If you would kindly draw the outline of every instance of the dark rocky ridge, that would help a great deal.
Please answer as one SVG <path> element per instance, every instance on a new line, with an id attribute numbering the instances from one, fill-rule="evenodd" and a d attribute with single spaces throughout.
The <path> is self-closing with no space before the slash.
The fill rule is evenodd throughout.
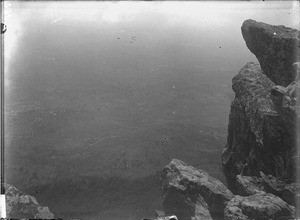
<path id="1" fill-rule="evenodd" d="M 299 74 L 299 65 L 293 65 L 299 58 L 299 31 L 281 26 L 274 26 L 257 22 L 253 20 L 248 20 L 243 23 L 242 30 L 243 36 L 249 49 L 257 56 L 260 64 L 247 63 L 233 79 L 232 87 L 235 93 L 235 98 L 232 103 L 229 119 L 227 144 L 224 149 L 222 156 L 223 167 L 229 189 L 233 192 L 235 196 L 220 182 L 203 171 L 187 165 L 179 160 L 172 160 L 170 164 L 164 168 L 161 176 L 165 193 L 164 200 L 164 207 L 167 215 L 177 214 L 181 220 L 204 219 L 247 220 L 254 219 L 294 219 L 299 197 L 299 187 L 296 182 L 296 143 L 300 141 L 296 131 L 300 124 L 299 103 L 296 98 L 300 91 Z"/>
<path id="2" fill-rule="evenodd" d="M 260 198 L 261 201 L 268 200 L 265 191 L 281 199 L 273 199 L 275 205 L 288 212 L 278 214 L 274 213 L 268 217 L 248 212 L 247 217 L 241 215 L 248 211 L 240 206 L 246 200 L 237 197 L 237 201 L 233 201 L 228 205 L 233 209 L 225 209 L 225 215 L 229 219 L 237 219 L 260 218 L 265 219 L 272 218 L 291 218 L 299 201 L 297 195 L 299 188 L 296 182 L 297 143 L 299 138 L 297 128 L 300 124 L 299 103 L 296 98 L 300 91 L 299 74 L 299 59 L 299 31 L 282 26 L 274 26 L 247 19 L 242 26 L 242 33 L 247 46 L 256 56 L 261 64 L 248 63 L 233 79 L 233 89 L 235 93 L 235 98 L 231 105 L 229 120 L 227 144 L 224 149 L 222 157 L 223 166 L 228 186 L 233 192 L 243 196 Z M 269 202 L 265 201 L 258 207 L 262 210 L 269 206 Z M 282 206 L 282 200 L 293 206 Z M 233 218 L 233 216 L 241 216 L 238 218 Z M 250 202 L 255 206 L 255 202 Z"/>
<path id="3" fill-rule="evenodd" d="M 203 219 L 208 220 L 218 219 L 235 220 L 266 219 L 294 219 L 295 207 L 289 204 L 283 199 L 278 196 L 271 193 L 266 193 L 269 191 L 275 191 L 282 196 L 284 189 L 280 181 L 274 182 L 270 176 L 263 176 L 264 180 L 261 178 L 238 176 L 238 182 L 241 183 L 239 188 L 241 192 L 245 192 L 243 196 L 237 195 L 234 196 L 220 181 L 209 175 L 206 172 L 188 165 L 178 159 L 173 159 L 163 170 L 161 176 L 164 193 L 163 203 L 166 216 L 176 215 L 179 220 L 199 220 Z M 157 220 L 162 219 L 158 216 Z"/>
<path id="4" fill-rule="evenodd" d="M 293 63 L 299 60 L 299 31 L 282 26 L 275 26 L 262 23 L 251 20 L 246 20 L 242 26 L 242 33 L 246 43 L 251 52 L 255 54 L 261 64 L 248 63 L 233 79 L 233 89 L 235 93 L 235 98 L 231 105 L 231 109 L 229 120 L 227 144 L 224 149 L 222 157 L 223 168 L 227 179 L 228 187 L 235 192 L 236 188 L 236 175 L 254 176 L 259 176 L 260 171 L 286 182 L 295 181 L 296 168 L 295 164 L 296 156 L 296 142 L 297 138 L 296 127 L 296 121 L 299 120 L 299 101 L 297 105 L 296 97 L 299 87 L 298 77 L 294 80 L 299 71 L 297 66 Z"/>
<path id="5" fill-rule="evenodd" d="M 298 30 L 286 27 L 281 25 L 277 26 L 266 24 L 261 22 L 257 22 L 253 20 L 245 20 L 242 26 L 242 33 L 245 40 L 246 44 L 249 49 L 257 58 L 259 62 L 264 73 L 277 85 L 287 86 L 295 80 L 296 74 L 295 68 L 293 67 L 293 63 L 299 61 L 299 39 L 300 33 Z"/>
<path id="6" fill-rule="evenodd" d="M 289 205 L 278 197 L 272 194 L 259 193 L 246 197 L 236 196 L 229 202 L 224 211 L 224 220 L 239 220 L 262 219 L 260 220 L 267 219 L 293 219 L 294 217 L 295 208 Z"/>
<path id="7" fill-rule="evenodd" d="M 289 204 L 293 206 L 297 205 L 296 204 L 296 195 L 299 190 L 297 184 L 293 183 L 287 183 L 283 181 L 281 181 L 277 179 L 271 175 L 266 175 L 262 172 L 260 172 L 260 177 L 254 176 L 245 176 L 237 175 L 236 180 L 237 194 L 243 196 L 248 196 L 264 192 L 271 193 L 279 197 Z"/>
<path id="8" fill-rule="evenodd" d="M 222 157 L 222 161 L 225 175 L 227 179 L 228 188 L 235 192 L 235 187 L 236 175 L 243 175 L 247 176 L 258 175 L 260 171 L 274 176 L 280 179 L 295 179 L 295 173 L 294 158 L 296 149 L 293 136 L 288 131 L 281 117 L 277 112 L 271 99 L 271 90 L 275 85 L 263 72 L 258 64 L 248 63 L 241 70 L 233 79 L 233 89 L 236 95 L 234 100 L 231 105 L 231 111 L 229 116 L 228 135 L 227 144 L 224 149 Z"/>

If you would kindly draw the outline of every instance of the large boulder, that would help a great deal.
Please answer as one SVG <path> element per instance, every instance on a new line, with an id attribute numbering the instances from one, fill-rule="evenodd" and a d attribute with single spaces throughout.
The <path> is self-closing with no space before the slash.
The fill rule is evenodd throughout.
<path id="1" fill-rule="evenodd" d="M 231 200 L 228 203 L 224 211 L 224 219 L 227 220 L 257 220 L 280 219 L 294 219 L 295 212 L 295 208 L 289 205 L 280 198 L 272 194 L 257 193 L 259 194 L 252 195 L 247 197 L 236 196 Z"/>
<path id="2" fill-rule="evenodd" d="M 41 206 L 33 196 L 28 195 L 14 187 L 14 186 L 8 184 L 4 184 L 6 201 L 6 210 L 7 218 L 22 219 L 26 218 L 29 219 L 37 218 L 40 219 L 53 219 L 54 217 L 53 213 L 51 213 L 48 207 L 42 206 Z"/>
<path id="3" fill-rule="evenodd" d="M 259 172 L 262 171 L 279 179 L 287 179 L 291 180 L 295 179 L 295 164 L 294 164 L 296 152 L 295 142 L 292 135 L 287 129 L 281 117 L 276 110 L 271 99 L 271 90 L 275 85 L 263 72 L 258 64 L 252 63 L 247 63 L 233 79 L 233 89 L 235 93 L 235 98 L 232 103 L 229 118 L 227 143 L 223 151 L 222 158 L 223 167 L 229 189 L 236 193 L 236 175 L 255 176 L 259 176 Z"/>
<path id="4" fill-rule="evenodd" d="M 211 219 L 211 215 L 223 215 L 223 211 L 228 201 L 233 198 L 233 194 L 227 189 L 225 185 L 218 180 L 210 176 L 205 172 L 188 165 L 181 161 L 174 158 L 163 170 L 161 176 L 163 188 L 165 192 L 164 202 L 163 203 L 165 211 L 167 215 L 175 215 L 182 220 L 195 218 L 196 219 Z"/>
<path id="5" fill-rule="evenodd" d="M 294 67 L 293 68 L 293 63 L 299 61 L 299 37 L 300 35 L 298 30 L 286 27 L 281 25 L 277 26 L 267 24 L 253 20 L 245 20 L 241 28 L 243 37 L 249 50 L 256 56 L 259 62 L 264 73 L 277 85 L 287 86 L 295 80 L 296 75 L 296 71 Z"/>

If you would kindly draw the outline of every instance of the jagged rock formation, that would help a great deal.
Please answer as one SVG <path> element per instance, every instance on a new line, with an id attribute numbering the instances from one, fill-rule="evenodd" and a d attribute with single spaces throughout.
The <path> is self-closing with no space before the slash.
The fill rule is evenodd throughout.
<path id="1" fill-rule="evenodd" d="M 237 189 L 237 194 L 241 196 L 248 196 L 264 192 L 271 193 L 279 197 L 289 204 L 295 206 L 296 202 L 295 200 L 296 198 L 296 194 L 299 190 L 296 184 L 294 183 L 287 183 L 283 181 L 281 181 L 277 179 L 271 175 L 266 175 L 262 172 L 260 172 L 260 177 L 252 176 L 245 176 L 237 175 L 236 185 Z"/>
<path id="2" fill-rule="evenodd" d="M 239 195 L 234 196 L 223 184 L 203 171 L 187 165 L 179 160 L 174 159 L 162 172 L 163 187 L 165 191 L 164 206 L 166 213 L 170 215 L 175 214 L 182 220 L 199 219 L 214 219 L 221 216 L 228 220 L 277 219 L 295 219 L 295 204 L 300 204 L 299 198 L 295 199 L 300 187 L 295 183 L 296 177 L 296 142 L 300 142 L 299 137 L 296 132 L 296 128 L 300 126 L 300 104 L 297 100 L 300 90 L 299 71 L 299 63 L 293 66 L 293 63 L 299 60 L 299 51 L 297 52 L 299 41 L 299 31 L 281 26 L 273 26 L 251 20 L 243 22 L 242 30 L 243 36 L 249 49 L 256 55 L 261 64 L 247 63 L 233 79 L 232 87 L 235 93 L 235 98 L 232 103 L 229 119 L 227 143 L 222 154 L 223 167 L 229 189 L 234 193 Z"/>
<path id="3" fill-rule="evenodd" d="M 163 203 L 166 215 L 176 215 L 181 220 L 199 220 L 203 219 L 208 220 L 216 219 L 237 220 L 270 219 L 294 219 L 295 213 L 295 200 L 292 200 L 295 196 L 297 190 L 293 184 L 286 184 L 270 175 L 267 176 L 261 172 L 259 177 L 243 176 L 237 175 L 237 183 L 238 195 L 234 195 L 218 180 L 210 176 L 205 172 L 188 165 L 178 159 L 173 159 L 170 164 L 164 168 L 161 175 L 162 183 L 165 194 Z M 160 214 L 156 220 L 165 219 Z"/>
<path id="4" fill-rule="evenodd" d="M 256 56 L 260 64 L 247 63 L 233 79 L 233 89 L 235 93 L 235 98 L 231 105 L 231 109 L 229 119 L 227 143 L 222 154 L 222 162 L 229 189 L 240 196 L 234 197 L 227 205 L 224 212 L 225 219 L 289 219 L 293 218 L 295 211 L 294 205 L 300 202 L 295 198 L 299 188 L 295 182 L 296 178 L 296 142 L 300 143 L 296 128 L 300 126 L 300 104 L 297 100 L 297 95 L 300 91 L 299 72 L 299 31 L 281 26 L 274 26 L 250 20 L 243 22 L 242 33 L 248 47 Z"/>
<path id="5" fill-rule="evenodd" d="M 253 20 L 245 20 L 242 26 L 242 33 L 248 47 L 251 52 L 256 55 L 262 69 L 267 76 L 277 85 L 286 86 L 293 82 L 296 76 L 296 72 L 293 67 L 293 63 L 299 61 L 299 43 L 300 31 L 286 27 L 281 25 L 277 26 L 266 24 L 261 22 L 257 22 Z"/>
<path id="6" fill-rule="evenodd" d="M 233 198 L 233 194 L 218 180 L 210 176 L 205 172 L 188 165 L 181 161 L 174 158 L 163 170 L 161 176 L 163 188 L 165 192 L 164 200 L 163 204 L 166 215 L 176 215 L 180 220 L 185 220 L 193 218 L 198 219 L 212 219 L 212 215 L 223 215 L 223 211 L 228 201 Z"/>
<path id="7" fill-rule="evenodd" d="M 224 211 L 224 220 L 240 220 L 261 219 L 293 219 L 295 211 L 294 207 L 289 205 L 278 197 L 272 194 L 259 193 L 246 197 L 236 196 L 231 200 L 228 203 Z"/>
<path id="8" fill-rule="evenodd" d="M 27 195 L 13 186 L 8 184 L 4 184 L 5 189 L 6 205 L 7 218 L 22 219 L 26 218 L 29 219 L 37 218 L 40 219 L 53 219 L 54 217 L 53 213 L 51 213 L 48 207 L 41 206 L 33 196 Z"/>
<path id="9" fill-rule="evenodd" d="M 260 170 L 280 179 L 295 179 L 294 159 L 296 150 L 294 140 L 291 134 L 286 128 L 285 124 L 276 110 L 271 99 L 271 90 L 275 85 L 263 72 L 258 64 L 248 63 L 241 70 L 233 79 L 233 89 L 235 93 L 235 98 L 231 105 L 231 109 L 229 119 L 227 144 L 223 150 L 222 160 L 224 171 L 229 189 L 236 193 L 236 175 L 243 175 L 248 176 L 259 175 Z"/>

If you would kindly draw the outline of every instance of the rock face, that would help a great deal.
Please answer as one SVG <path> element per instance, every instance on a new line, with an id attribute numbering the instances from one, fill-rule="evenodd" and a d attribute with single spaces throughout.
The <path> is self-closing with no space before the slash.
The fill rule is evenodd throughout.
<path id="1" fill-rule="evenodd" d="M 295 213 L 295 206 L 299 189 L 296 183 L 296 142 L 300 143 L 297 127 L 300 127 L 300 104 L 297 99 L 300 92 L 299 69 L 299 31 L 281 26 L 274 26 L 246 19 L 242 27 L 242 33 L 248 47 L 256 56 L 260 64 L 247 63 L 232 80 L 235 98 L 231 105 L 231 109 L 229 119 L 227 143 L 222 154 L 222 162 L 229 189 L 238 195 L 228 202 L 224 212 L 225 219 L 292 219 Z"/>
<path id="2" fill-rule="evenodd" d="M 222 154 L 222 162 L 229 189 L 237 195 L 235 196 L 220 182 L 203 171 L 187 165 L 179 160 L 174 159 L 162 172 L 163 187 L 165 191 L 164 206 L 166 213 L 170 215 L 175 214 L 181 219 L 214 219 L 241 220 L 294 219 L 296 210 L 294 206 L 300 204 L 299 187 L 295 184 L 296 176 L 296 142 L 300 143 L 300 139 L 296 132 L 298 126 L 300 129 L 300 103 L 297 99 L 300 92 L 300 77 L 295 78 L 300 73 L 299 62 L 295 67 L 294 62 L 299 60 L 299 55 L 296 51 L 299 43 L 299 31 L 281 26 L 273 26 L 251 20 L 243 22 L 242 32 L 248 47 L 256 56 L 261 64 L 247 63 L 233 79 L 232 87 L 235 93 L 235 98 L 232 103 L 229 118 L 227 143 Z"/>
<path id="3" fill-rule="evenodd" d="M 215 215 L 223 215 L 223 211 L 228 201 L 233 198 L 233 194 L 218 180 L 210 176 L 206 172 L 187 165 L 181 161 L 174 158 L 163 170 L 161 176 L 163 188 L 165 192 L 164 200 L 163 204 L 166 215 L 176 215 L 180 220 L 201 219 L 211 219 Z"/>
<path id="4" fill-rule="evenodd" d="M 242 26 L 242 34 L 250 51 L 256 56 L 259 62 L 264 73 L 277 85 L 286 86 L 293 82 L 296 76 L 296 72 L 293 67 L 293 63 L 299 61 L 299 31 L 280 25 L 281 26 L 276 26 L 254 21 L 255 20 L 245 20 Z"/>
<path id="5" fill-rule="evenodd" d="M 224 220 L 242 220 L 259 219 L 263 220 L 272 219 L 294 219 L 295 208 L 289 205 L 281 199 L 275 195 L 262 193 L 258 193 L 247 197 L 236 196 L 231 200 L 228 203 L 224 211 Z"/>
<path id="6" fill-rule="evenodd" d="M 274 104 L 274 106 L 276 110 L 280 116 L 290 134 L 296 139 L 295 134 L 297 123 L 299 124 L 300 113 L 299 102 L 297 102 L 297 94 L 300 94 L 300 81 L 295 81 L 290 84 L 290 85 L 286 87 L 278 86 L 278 85 L 273 87 L 271 91 L 271 98 Z"/>
<path id="7" fill-rule="evenodd" d="M 264 189 L 263 184 L 261 179 L 257 177 L 236 175 L 236 187 L 237 191 L 236 193 L 241 196 L 247 196 L 256 194 L 264 191 Z"/>
<path id="8" fill-rule="evenodd" d="M 296 202 L 296 195 L 299 190 L 299 189 L 295 183 L 286 183 L 277 179 L 271 175 L 266 175 L 262 172 L 260 172 L 260 177 L 250 176 L 245 176 L 237 175 L 236 185 L 237 189 L 237 194 L 243 196 L 248 196 L 263 192 L 270 193 L 279 197 L 289 204 L 295 206 Z"/>
<path id="9" fill-rule="evenodd" d="M 236 98 L 232 101 L 229 119 L 227 143 L 222 154 L 222 162 L 229 189 L 238 195 L 234 196 L 223 184 L 203 171 L 187 165 L 179 160 L 173 159 L 169 165 L 164 168 L 161 176 L 165 193 L 164 200 L 164 207 L 166 214 L 171 215 L 175 214 L 181 219 L 215 219 L 215 217 L 223 217 L 227 219 L 289 219 L 294 217 L 295 211 L 296 195 L 299 189 L 295 183 L 296 175 L 295 169 L 296 145 L 298 138 L 295 128 L 300 125 L 299 102 L 297 102 L 297 95 L 300 91 L 300 82 L 295 80 L 299 70 L 294 64 L 299 58 L 298 50 L 299 42 L 299 31 L 281 26 L 273 26 L 251 20 L 243 22 L 242 33 L 248 47 L 257 57 L 261 64 L 247 63 L 233 79 L 232 87 Z"/>
<path id="10" fill-rule="evenodd" d="M 208 220 L 218 219 L 235 220 L 247 220 L 290 219 L 294 219 L 295 213 L 295 202 L 294 198 L 297 191 L 294 184 L 286 184 L 270 175 L 266 175 L 260 171 L 260 177 L 246 176 L 237 175 L 237 188 L 238 195 L 234 195 L 218 180 L 210 176 L 205 172 L 188 165 L 177 159 L 173 159 L 170 164 L 164 168 L 161 175 L 163 188 L 165 192 L 164 200 L 163 202 L 165 213 L 159 215 L 156 220 L 165 219 L 164 214 L 177 216 L 181 220 L 199 220 L 203 219 Z"/>
<path id="11" fill-rule="evenodd" d="M 54 217 L 53 213 L 51 213 L 48 207 L 41 206 L 36 200 L 35 198 L 29 195 L 27 195 L 23 192 L 17 189 L 14 186 L 7 184 L 4 185 L 5 189 L 6 205 L 7 218 L 12 218 L 17 219 L 26 218 L 30 219 L 34 218 L 45 219 L 53 219 Z"/>
<path id="12" fill-rule="evenodd" d="M 295 170 L 294 159 L 296 149 L 294 139 L 290 132 L 287 130 L 284 122 L 276 110 L 271 99 L 271 90 L 275 85 L 263 72 L 258 64 L 247 63 L 233 79 L 233 89 L 235 93 L 235 98 L 231 105 L 231 109 L 229 117 L 228 133 L 227 144 L 224 149 L 222 156 L 222 160 L 224 171 L 229 189 L 236 193 L 236 175 L 257 176 L 261 170 L 266 174 L 270 174 L 279 179 L 295 179 Z"/>

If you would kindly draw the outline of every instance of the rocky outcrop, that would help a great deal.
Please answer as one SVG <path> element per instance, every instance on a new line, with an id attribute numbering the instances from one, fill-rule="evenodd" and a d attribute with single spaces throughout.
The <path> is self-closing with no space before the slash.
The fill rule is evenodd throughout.
<path id="1" fill-rule="evenodd" d="M 272 194 L 259 193 L 246 197 L 236 196 L 231 200 L 228 203 L 224 211 L 224 220 L 242 220 L 259 219 L 263 220 L 272 219 L 294 219 L 295 208 L 289 205 L 280 198 Z"/>
<path id="2" fill-rule="evenodd" d="M 287 129 L 281 117 L 276 110 L 271 99 L 271 90 L 275 85 L 263 72 L 258 64 L 247 63 L 233 79 L 233 89 L 235 93 L 235 98 L 231 105 L 231 109 L 229 117 L 228 134 L 227 142 L 222 155 L 222 160 L 224 171 L 229 189 L 236 193 L 236 175 L 253 176 L 258 176 L 260 171 L 280 179 L 295 179 L 295 168 L 294 161 L 296 147 L 293 137 Z"/>
<path id="3" fill-rule="evenodd" d="M 250 63 L 246 64 L 234 78 L 232 87 L 235 93 L 235 98 L 231 105 L 229 119 L 227 143 L 222 154 L 223 167 L 229 189 L 237 195 L 227 205 L 224 212 L 225 219 L 289 219 L 293 217 L 299 188 L 295 182 L 296 178 L 296 143 L 300 141 L 296 131 L 300 124 L 299 103 L 296 98 L 300 91 L 299 72 L 299 57 L 299 31 L 281 26 L 274 26 L 250 20 L 243 22 L 242 33 L 248 47 L 256 56 L 260 64 Z"/>
<path id="4" fill-rule="evenodd" d="M 295 206 L 296 202 L 296 195 L 299 190 L 297 184 L 293 183 L 287 183 L 283 181 L 281 181 L 277 179 L 271 175 L 266 175 L 262 172 L 260 172 L 260 177 L 252 176 L 245 176 L 237 175 L 236 186 L 237 190 L 236 194 L 239 195 L 244 196 L 248 196 L 263 192 L 270 193 L 279 197 L 289 204 Z"/>
<path id="5" fill-rule="evenodd" d="M 253 20 L 245 20 L 242 26 L 242 34 L 248 48 L 257 58 L 263 71 L 276 85 L 287 86 L 295 80 L 296 76 L 296 72 L 293 66 L 293 63 L 299 61 L 299 40 L 300 34 L 298 30 L 292 29 L 281 25 L 277 26 L 266 24 L 261 22 L 257 22 Z"/>
<path id="6" fill-rule="evenodd" d="M 274 26 L 261 23 L 252 20 L 248 20 L 243 23 L 242 32 L 248 47 L 257 57 L 261 64 L 247 63 L 233 79 L 232 87 L 235 93 L 235 98 L 232 103 L 229 118 L 227 143 L 222 153 L 222 163 L 228 186 L 232 193 L 220 182 L 203 171 L 187 165 L 179 160 L 174 159 L 162 172 L 163 188 L 165 192 L 164 203 L 166 214 L 170 215 L 175 214 L 181 219 L 221 219 L 232 220 L 275 219 L 295 219 L 295 204 L 300 204 L 297 195 L 299 188 L 295 182 L 296 178 L 296 142 L 300 142 L 295 129 L 300 125 L 299 103 L 297 99 L 300 91 L 300 81 L 294 81 L 299 71 L 293 63 L 299 59 L 296 51 L 299 41 L 299 31 L 281 26 Z M 232 192 L 237 195 L 233 196 Z"/>
<path id="7" fill-rule="evenodd" d="M 40 219 L 53 219 L 54 217 L 53 213 L 51 213 L 48 207 L 41 206 L 33 196 L 27 195 L 13 186 L 8 184 L 4 184 L 6 201 L 6 210 L 7 218 L 22 219 L 26 218 L 29 219 L 37 218 Z"/>
<path id="8" fill-rule="evenodd" d="M 238 195 L 234 195 L 218 180 L 210 176 L 205 172 L 188 165 L 177 159 L 173 159 L 170 164 L 164 168 L 161 175 L 163 188 L 165 192 L 163 204 L 165 212 L 160 212 L 156 220 L 164 219 L 165 214 L 170 216 L 175 215 L 181 220 L 199 220 L 203 219 L 207 220 L 218 219 L 234 220 L 273 219 L 294 219 L 295 213 L 295 200 L 294 200 L 297 190 L 293 184 L 286 184 L 270 175 L 266 175 L 260 171 L 260 177 L 245 176 L 237 175 L 237 188 Z"/>
<path id="9" fill-rule="evenodd" d="M 165 194 L 163 204 L 165 213 L 168 215 L 176 215 L 180 220 L 201 219 L 211 219 L 215 215 L 223 215 L 223 211 L 228 201 L 233 198 L 233 194 L 227 189 L 223 183 L 213 177 L 209 176 L 206 172 L 202 171 L 190 166 L 179 160 L 173 159 L 163 170 L 161 175 L 162 183 Z"/>

